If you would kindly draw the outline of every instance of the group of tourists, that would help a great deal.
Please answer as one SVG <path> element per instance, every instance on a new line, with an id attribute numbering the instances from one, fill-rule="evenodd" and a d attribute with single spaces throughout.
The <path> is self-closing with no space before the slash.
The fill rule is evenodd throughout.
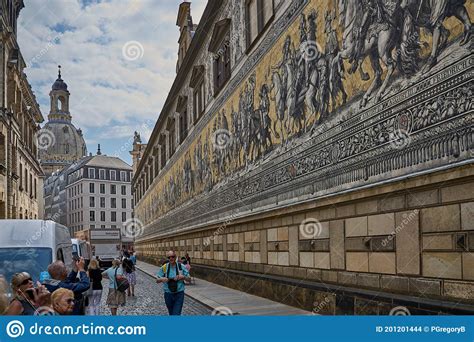
<path id="1" fill-rule="evenodd" d="M 8 301 L 6 280 L 0 275 L 0 314 L 15 315 L 99 315 L 100 311 L 103 289 L 103 279 L 108 279 L 108 290 L 106 301 L 112 315 L 117 315 L 118 307 L 126 305 L 126 297 L 135 297 L 136 275 L 136 258 L 134 253 L 129 251 L 123 251 L 121 259 L 114 259 L 111 267 L 103 271 L 99 268 L 99 262 L 95 259 L 91 259 L 86 271 L 84 258 L 76 260 L 70 273 L 63 261 L 55 261 L 48 266 L 49 278 L 35 284 L 29 273 L 25 272 L 20 272 L 13 275 L 10 283 L 12 295 Z M 167 252 L 167 260 L 159 267 L 156 277 L 156 282 L 163 285 L 164 299 L 169 315 L 181 315 L 184 299 L 185 284 L 191 283 L 190 271 L 191 260 L 188 254 L 179 260 L 175 251 L 171 250 Z"/>
<path id="2" fill-rule="evenodd" d="M 135 296 L 136 277 L 135 272 L 136 257 L 133 252 L 125 251 L 121 259 L 115 259 L 109 269 L 102 271 L 96 258 L 91 260 L 86 271 L 84 258 L 81 258 L 75 261 L 72 269 L 69 273 L 65 264 L 61 261 L 55 261 L 48 266 L 49 278 L 35 284 L 32 278 L 28 272 L 20 272 L 13 275 L 10 283 L 12 295 L 10 302 L 6 295 L 7 291 L 6 280 L 0 277 L 0 314 L 13 315 L 99 315 L 103 290 L 102 279 L 108 279 L 109 288 L 106 302 L 111 311 L 111 315 L 116 315 L 118 307 L 125 304 L 125 292 L 129 296 Z"/>

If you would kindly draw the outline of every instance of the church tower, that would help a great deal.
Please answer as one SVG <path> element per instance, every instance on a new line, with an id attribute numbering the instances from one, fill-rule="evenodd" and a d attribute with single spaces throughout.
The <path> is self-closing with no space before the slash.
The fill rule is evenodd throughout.
<path id="1" fill-rule="evenodd" d="M 62 120 L 71 122 L 72 118 L 69 111 L 69 100 L 70 94 L 67 88 L 67 84 L 62 80 L 61 75 L 61 66 L 58 66 L 58 78 L 54 83 L 50 92 L 50 102 L 51 100 L 50 108 L 50 112 L 48 116 L 48 120 Z"/>
<path id="2" fill-rule="evenodd" d="M 58 77 L 53 84 L 49 94 L 50 98 L 50 111 L 48 117 L 48 121 L 39 132 L 37 137 L 40 162 L 46 177 L 50 176 L 53 172 L 58 171 L 67 166 L 79 160 L 83 157 L 87 155 L 87 150 L 81 129 L 77 129 L 72 122 L 72 116 L 69 109 L 69 105 L 70 93 L 67 85 L 62 78 L 61 73 L 61 65 L 58 68 Z"/>

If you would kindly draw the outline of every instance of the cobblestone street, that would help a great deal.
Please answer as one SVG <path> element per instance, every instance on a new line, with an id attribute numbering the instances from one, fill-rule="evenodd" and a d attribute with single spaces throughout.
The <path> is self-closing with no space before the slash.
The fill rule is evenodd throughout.
<path id="1" fill-rule="evenodd" d="M 137 285 L 135 289 L 135 297 L 126 297 L 127 304 L 123 307 L 119 307 L 118 315 L 168 315 L 163 296 L 162 286 L 156 283 L 154 279 L 140 270 L 137 270 Z M 185 298 L 182 315 L 208 315 L 212 314 L 210 309 L 187 296 Z M 102 294 L 100 315 L 110 315 L 110 311 L 106 304 L 105 305 L 108 291 L 108 280 L 103 281 L 104 290 Z"/>

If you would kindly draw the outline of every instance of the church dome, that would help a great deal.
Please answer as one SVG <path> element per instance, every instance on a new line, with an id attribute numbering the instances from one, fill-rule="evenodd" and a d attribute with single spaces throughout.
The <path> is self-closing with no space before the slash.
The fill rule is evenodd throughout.
<path id="1" fill-rule="evenodd" d="M 53 83 L 52 88 L 52 90 L 62 90 L 67 91 L 67 84 L 60 78 L 59 78 Z"/>
<path id="2" fill-rule="evenodd" d="M 70 122 L 57 120 L 47 122 L 39 133 L 38 138 L 40 147 L 42 145 L 44 147 L 39 149 L 39 154 L 41 163 L 56 164 L 59 166 L 75 162 L 87 154 L 85 141 L 82 135 L 82 131 L 78 129 Z M 42 138 L 46 140 L 42 143 Z"/>
<path id="3" fill-rule="evenodd" d="M 61 77 L 61 67 L 59 64 L 58 69 L 58 77 L 52 86 L 52 91 L 59 91 L 57 90 L 67 91 L 67 85 Z"/>

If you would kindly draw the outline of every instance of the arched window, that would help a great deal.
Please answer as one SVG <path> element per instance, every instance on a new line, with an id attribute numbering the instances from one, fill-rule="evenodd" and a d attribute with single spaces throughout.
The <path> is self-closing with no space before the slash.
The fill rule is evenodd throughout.
<path id="1" fill-rule="evenodd" d="M 66 100 L 64 96 L 59 96 L 57 99 L 57 107 L 59 111 L 65 111 L 66 109 Z"/>

